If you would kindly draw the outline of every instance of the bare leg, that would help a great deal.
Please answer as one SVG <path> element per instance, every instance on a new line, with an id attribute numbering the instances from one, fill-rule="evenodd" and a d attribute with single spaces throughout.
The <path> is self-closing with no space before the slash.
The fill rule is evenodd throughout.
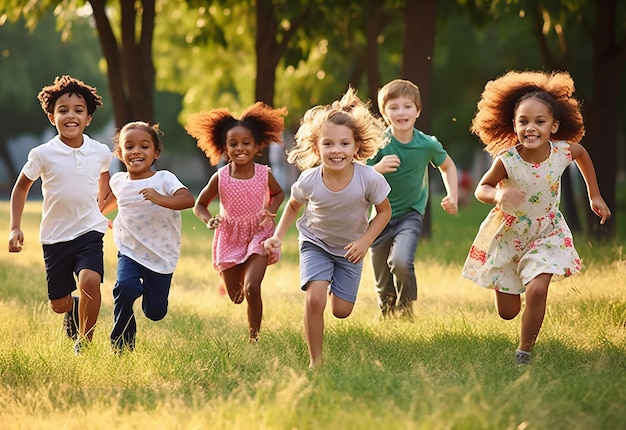
<path id="1" fill-rule="evenodd" d="M 89 269 L 83 269 L 79 272 L 78 279 L 78 286 L 80 293 L 78 312 L 79 316 L 79 339 L 86 337 L 91 341 L 93 336 L 94 327 L 97 321 L 101 305 L 101 297 L 100 284 L 101 278 L 99 273 Z"/>
<path id="2" fill-rule="evenodd" d="M 246 261 L 245 266 L 243 289 L 248 305 L 248 317 L 250 342 L 254 342 L 258 340 L 262 320 L 263 308 L 261 290 L 261 286 L 267 267 L 267 256 L 263 256 L 258 254 L 254 254 Z"/>
<path id="3" fill-rule="evenodd" d="M 73 301 L 72 297 L 69 293 L 68 295 L 59 299 L 50 300 L 50 306 L 53 312 L 61 314 L 71 311 L 73 308 Z"/>
<path id="4" fill-rule="evenodd" d="M 327 290 L 329 285 L 329 281 L 312 281 L 307 285 L 306 292 L 304 316 L 304 324 L 305 334 L 310 356 L 310 363 L 309 368 L 314 368 L 320 366 L 322 362 L 322 354 L 324 323 L 324 312 L 327 301 Z"/>
<path id="5" fill-rule="evenodd" d="M 243 285 L 244 269 L 245 269 L 244 264 L 240 264 L 222 272 L 222 277 L 227 291 L 230 298 L 233 303 L 238 304 L 242 303 L 244 299 Z"/>
<path id="6" fill-rule="evenodd" d="M 510 320 L 514 318 L 519 314 L 521 307 L 521 302 L 520 295 L 516 294 L 509 294 L 498 291 L 496 291 L 496 308 L 500 317 L 506 320 Z"/>
<path id="7" fill-rule="evenodd" d="M 333 314 L 336 318 L 340 318 L 342 319 L 348 317 L 351 313 L 354 307 L 354 303 L 349 302 L 342 299 L 331 293 L 329 295 L 331 302 L 331 307 Z"/>
<path id="8" fill-rule="evenodd" d="M 518 349 L 527 352 L 531 352 L 538 336 L 545 314 L 549 285 L 552 275 L 544 273 L 539 275 L 529 282 L 526 287 L 526 302 L 525 309 L 522 316 L 522 323 L 520 343 Z"/>

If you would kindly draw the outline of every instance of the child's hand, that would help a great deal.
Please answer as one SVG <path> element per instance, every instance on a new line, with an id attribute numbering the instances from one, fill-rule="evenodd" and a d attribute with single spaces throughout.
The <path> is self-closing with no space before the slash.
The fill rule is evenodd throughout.
<path id="1" fill-rule="evenodd" d="M 159 193 L 153 188 L 145 188 L 139 191 L 140 192 L 138 193 L 142 195 L 144 200 L 146 200 L 150 201 L 154 203 L 157 203 L 158 199 L 163 196 Z"/>
<path id="2" fill-rule="evenodd" d="M 400 165 L 401 164 L 400 160 L 398 156 L 394 154 L 390 155 L 385 155 L 375 166 L 377 171 L 382 174 L 393 172 L 395 172 Z"/>
<path id="3" fill-rule="evenodd" d="M 276 217 L 276 213 L 271 213 L 269 210 L 265 209 L 262 215 L 261 220 L 259 224 L 260 226 L 264 226 L 267 222 L 271 222 L 273 223 Z"/>
<path id="4" fill-rule="evenodd" d="M 368 249 L 368 245 L 361 240 L 357 240 L 352 242 L 345 246 L 346 252 L 343 256 L 350 262 L 355 264 L 361 261 L 364 257 Z"/>
<path id="5" fill-rule="evenodd" d="M 211 218 L 210 218 L 206 225 L 207 225 L 207 228 L 211 230 L 215 230 L 218 227 L 222 220 L 222 218 L 220 214 L 218 214 Z"/>
<path id="6" fill-rule="evenodd" d="M 270 253 L 275 252 L 280 249 L 282 244 L 282 240 L 275 236 L 271 236 L 271 237 L 265 240 L 263 245 L 264 247 L 265 252 L 269 255 Z"/>
<path id="7" fill-rule="evenodd" d="M 23 249 L 24 237 L 23 233 L 20 229 L 11 230 L 9 237 L 9 241 L 8 248 L 9 252 L 19 252 Z"/>
<path id="8" fill-rule="evenodd" d="M 611 212 L 602 197 L 596 197 L 591 199 L 590 200 L 590 206 L 592 210 L 595 214 L 601 218 L 600 223 L 602 226 L 611 215 Z"/>
<path id="9" fill-rule="evenodd" d="M 442 208 L 449 214 L 456 214 L 458 211 L 458 201 L 450 196 L 448 195 L 442 199 L 441 204 Z"/>
<path id="10" fill-rule="evenodd" d="M 525 197 L 523 193 L 516 189 L 510 188 L 506 188 L 502 189 L 497 189 L 494 199 L 496 203 L 503 205 L 515 207 L 520 205 L 524 201 Z"/>

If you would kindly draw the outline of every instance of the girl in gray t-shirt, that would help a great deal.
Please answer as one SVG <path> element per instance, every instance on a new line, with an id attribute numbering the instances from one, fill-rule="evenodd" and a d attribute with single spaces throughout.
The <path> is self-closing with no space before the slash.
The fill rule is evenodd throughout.
<path id="1" fill-rule="evenodd" d="M 375 154 L 381 144 L 384 124 L 371 114 L 367 106 L 357 97 L 354 89 L 350 88 L 342 98 L 331 105 L 317 106 L 306 112 L 296 136 L 296 144 L 289 153 L 288 161 L 304 171 L 291 188 L 291 195 L 273 236 L 264 242 L 267 251 L 280 247 L 287 231 L 296 218 L 301 207 L 305 205 L 303 215 L 297 220 L 300 248 L 300 269 L 301 287 L 306 293 L 304 316 L 304 325 L 310 357 L 310 369 L 321 365 L 324 322 L 324 311 L 329 296 L 333 315 L 339 318 L 347 318 L 353 310 L 361 276 L 363 259 L 369 247 L 390 219 L 391 209 L 387 198 L 390 188 L 383 176 L 361 162 Z M 376 211 L 369 222 L 367 218 L 369 209 L 373 205 Z"/>

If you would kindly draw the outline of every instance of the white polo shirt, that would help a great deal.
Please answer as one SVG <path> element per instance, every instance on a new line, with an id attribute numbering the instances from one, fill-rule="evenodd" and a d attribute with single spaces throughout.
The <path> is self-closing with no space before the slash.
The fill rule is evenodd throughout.
<path id="1" fill-rule="evenodd" d="M 43 200 L 42 219 L 40 227 L 40 240 L 42 244 L 50 244 L 72 240 L 90 231 L 106 232 L 108 220 L 98 209 L 97 199 L 100 174 L 109 170 L 113 155 L 108 147 L 92 139 L 88 135 L 83 135 L 83 144 L 78 148 L 73 148 L 63 143 L 57 135 L 46 143 L 32 149 L 28 155 L 28 159 L 21 172 L 29 179 L 34 181 L 41 177 Z"/>

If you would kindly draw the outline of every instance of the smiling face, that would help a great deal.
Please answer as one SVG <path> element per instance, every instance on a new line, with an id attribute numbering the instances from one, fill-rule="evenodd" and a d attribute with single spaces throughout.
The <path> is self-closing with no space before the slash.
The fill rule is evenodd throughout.
<path id="1" fill-rule="evenodd" d="M 83 140 L 82 136 L 85 128 L 90 124 L 92 117 L 88 112 L 86 100 L 80 95 L 75 93 L 65 93 L 56 100 L 53 113 L 48 114 L 49 120 L 56 128 L 62 141 L 69 146 L 76 148 L 81 146 Z"/>
<path id="2" fill-rule="evenodd" d="M 154 174 L 151 168 L 156 159 L 158 159 L 159 153 L 150 133 L 140 128 L 131 128 L 124 131 L 119 138 L 119 143 L 121 151 L 121 158 L 127 169 L 130 179 L 146 179 Z"/>
<path id="3" fill-rule="evenodd" d="M 416 121 L 419 116 L 420 112 L 414 101 L 410 98 L 405 96 L 400 96 L 400 97 L 389 99 L 384 106 L 384 110 L 383 115 L 387 123 L 396 131 L 403 132 L 412 131 Z"/>
<path id="4" fill-rule="evenodd" d="M 519 103 L 514 118 L 514 129 L 520 142 L 526 150 L 539 150 L 544 149 L 549 144 L 549 140 L 552 134 L 558 130 L 559 124 L 549 106 L 544 102 L 535 98 L 529 98 Z"/>
<path id="5" fill-rule="evenodd" d="M 358 147 L 355 141 L 352 129 L 344 125 L 339 125 L 328 122 L 321 127 L 315 151 L 319 154 L 323 166 L 334 171 L 339 171 L 351 166 L 354 156 L 358 152 Z"/>
<path id="6" fill-rule="evenodd" d="M 254 158 L 260 148 L 258 143 L 256 142 L 250 129 L 249 128 L 239 125 L 228 130 L 226 137 L 226 154 L 231 161 L 238 165 L 242 165 L 254 162 Z"/>

